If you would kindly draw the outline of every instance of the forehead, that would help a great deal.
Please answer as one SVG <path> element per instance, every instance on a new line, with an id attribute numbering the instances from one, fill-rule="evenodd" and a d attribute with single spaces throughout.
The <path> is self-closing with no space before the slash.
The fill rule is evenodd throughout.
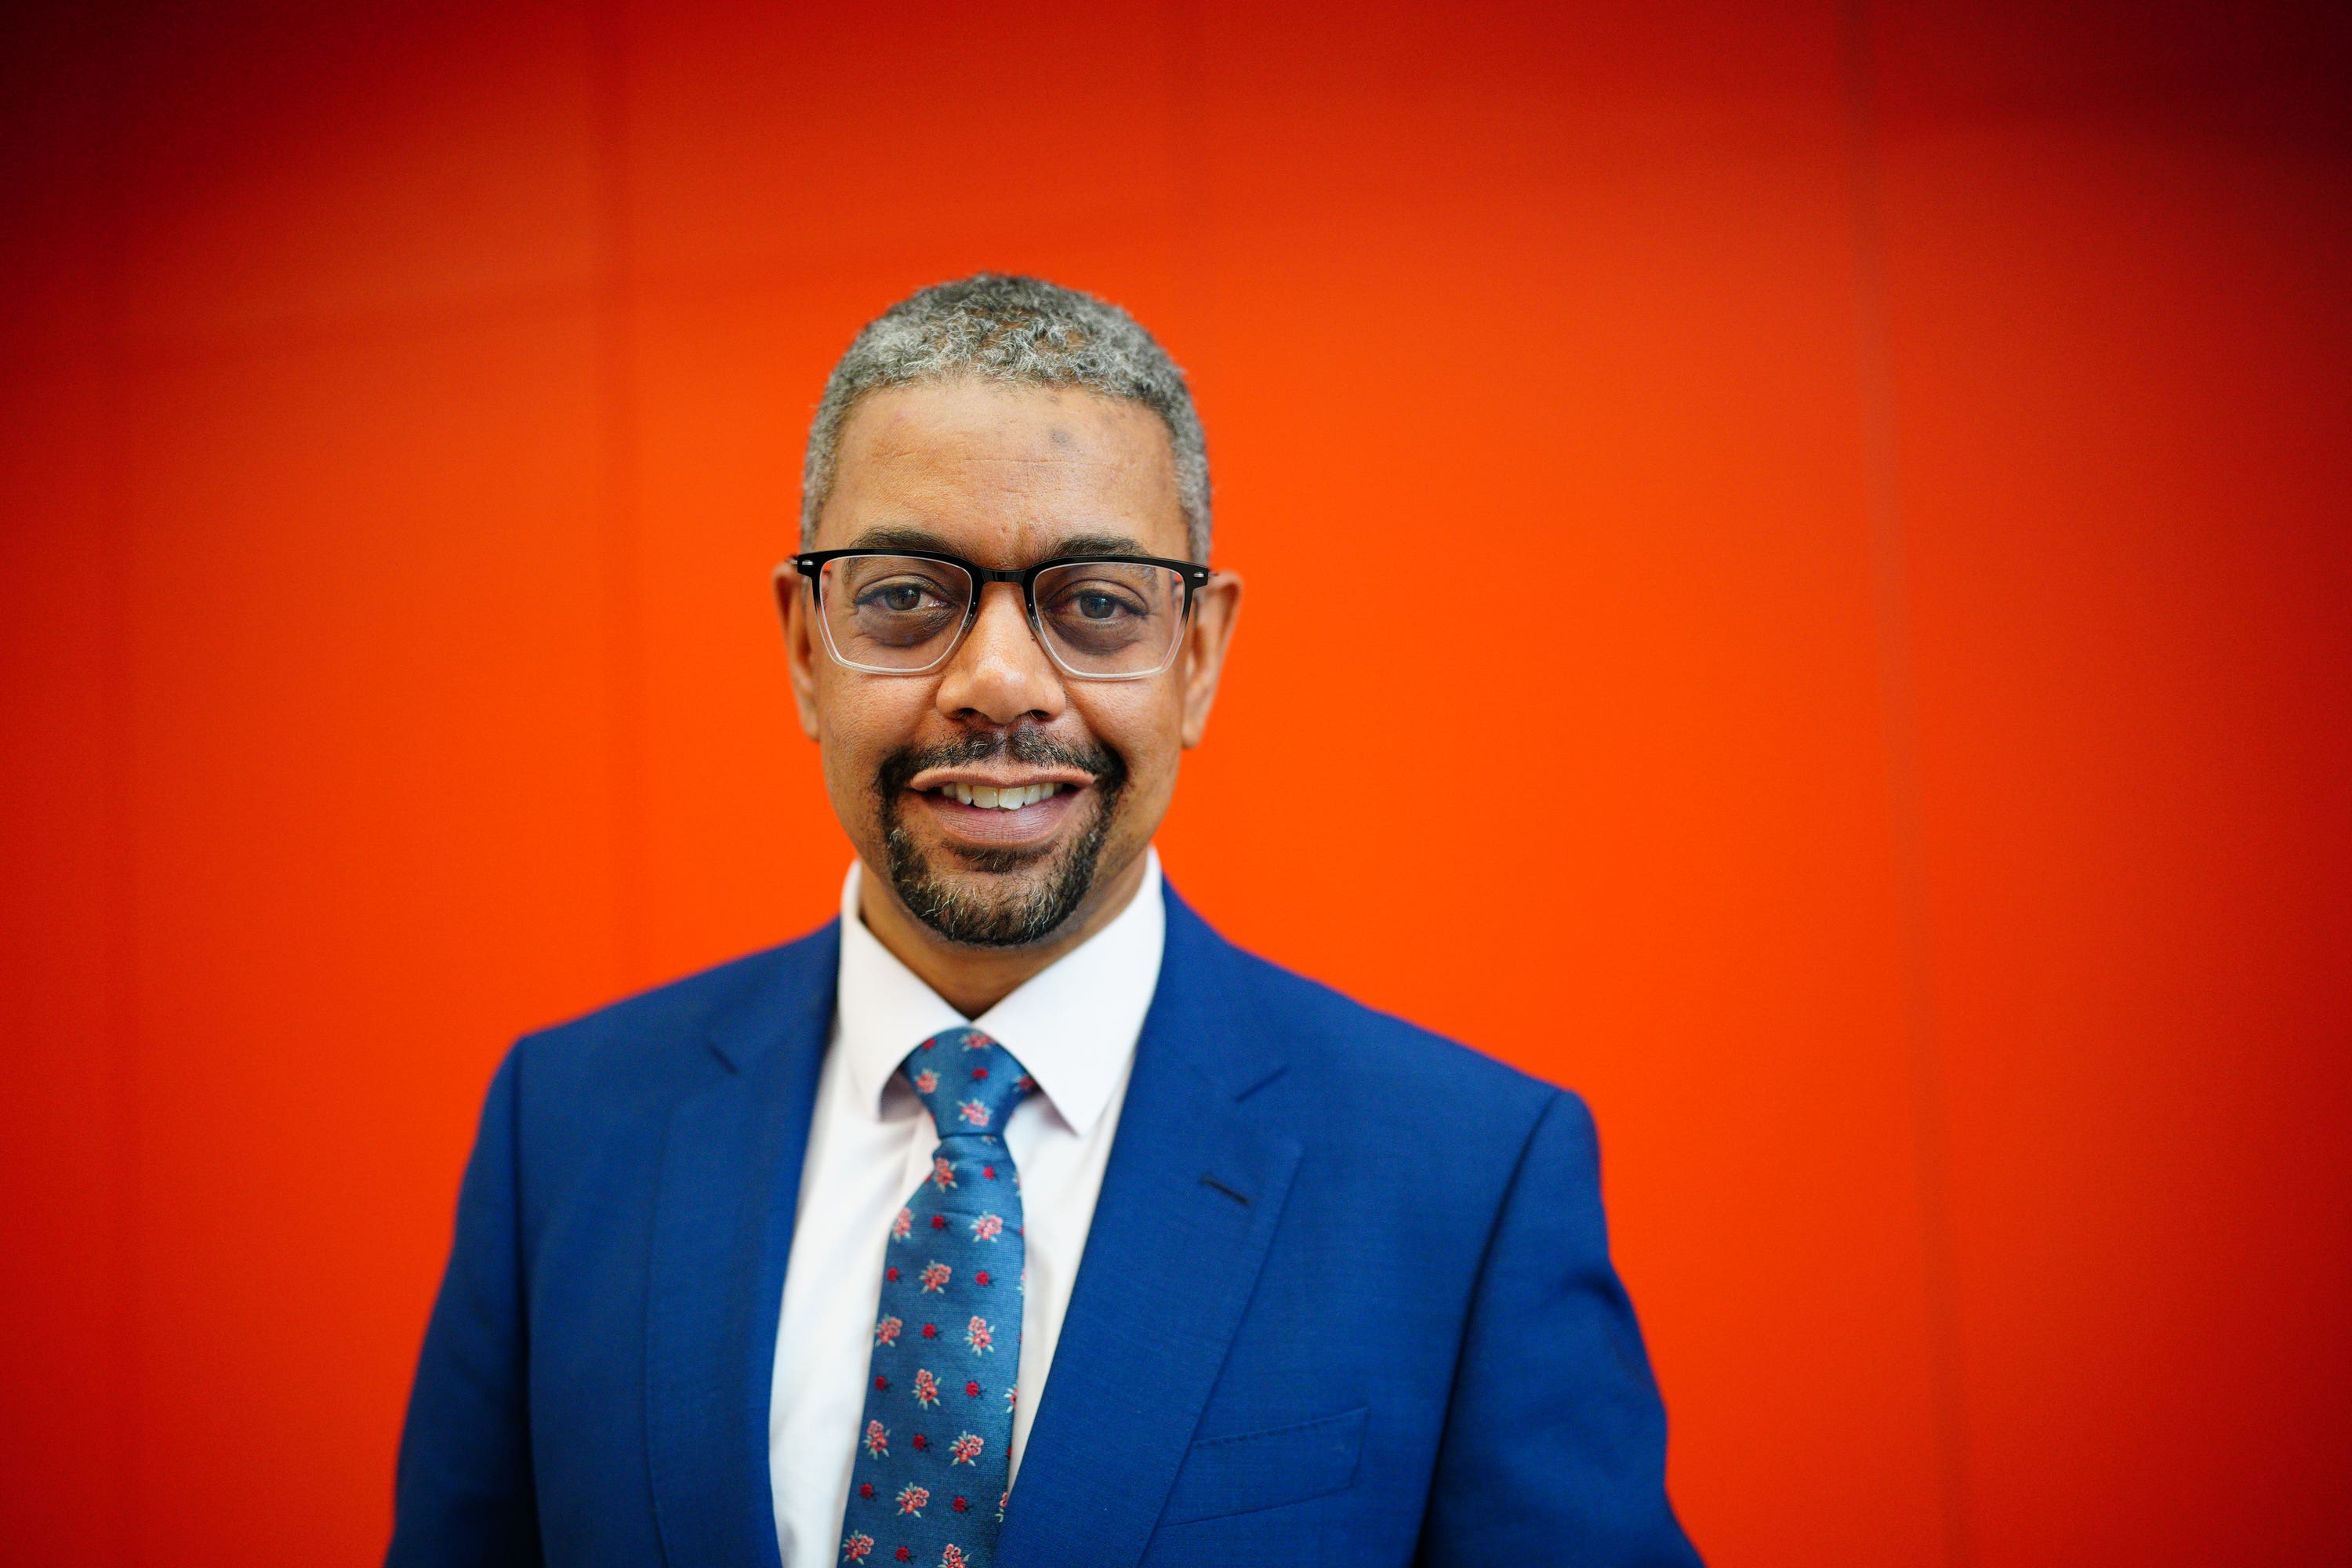
<path id="1" fill-rule="evenodd" d="M 1176 558 L 1185 554 L 1185 531 L 1168 432 L 1155 413 L 1139 405 L 1090 392 L 961 379 L 877 391 L 860 400 L 841 431 L 834 484 L 817 529 L 818 548 L 853 547 L 870 530 L 919 531 L 987 566 L 1016 566 L 1042 558 L 1061 541 L 1081 535 L 1130 539 L 1140 552 Z"/>

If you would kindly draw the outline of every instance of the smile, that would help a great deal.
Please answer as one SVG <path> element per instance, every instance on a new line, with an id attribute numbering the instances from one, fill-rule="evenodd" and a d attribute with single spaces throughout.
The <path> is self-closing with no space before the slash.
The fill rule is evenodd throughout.
<path id="1" fill-rule="evenodd" d="M 1081 803 L 1088 797 L 1087 784 L 1077 778 L 1032 777 L 1016 782 L 1001 778 L 985 783 L 967 771 L 963 776 L 917 777 L 908 787 L 912 799 L 951 845 L 976 851 L 1039 850 L 1061 838 L 1073 823 L 1082 821 Z"/>
<path id="2" fill-rule="evenodd" d="M 936 793 L 964 805 L 1004 811 L 1014 811 L 1035 804 L 1060 793 L 1066 786 L 1058 782 L 1004 787 L 996 787 L 951 782 L 938 786 Z"/>

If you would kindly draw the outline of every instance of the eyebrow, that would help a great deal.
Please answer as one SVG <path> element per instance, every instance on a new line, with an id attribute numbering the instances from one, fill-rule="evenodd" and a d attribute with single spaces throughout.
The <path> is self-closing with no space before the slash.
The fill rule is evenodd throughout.
<path id="1" fill-rule="evenodd" d="M 849 542 L 848 547 L 854 549 L 895 549 L 947 552 L 947 542 L 923 529 L 906 525 L 882 525 L 866 528 Z"/>
<path id="2" fill-rule="evenodd" d="M 908 525 L 879 525 L 864 530 L 850 542 L 850 549 L 924 551 L 950 554 L 960 553 L 949 541 L 925 529 Z M 1127 534 L 1075 534 L 1055 542 L 1043 559 L 1056 560 L 1123 555 L 1146 555 L 1150 553 L 1141 542 Z"/>
<path id="3" fill-rule="evenodd" d="M 1046 559 L 1065 559 L 1087 556 L 1131 554 L 1141 555 L 1150 553 L 1140 542 L 1129 536 L 1108 534 L 1079 534 L 1057 541 L 1048 553 Z"/>

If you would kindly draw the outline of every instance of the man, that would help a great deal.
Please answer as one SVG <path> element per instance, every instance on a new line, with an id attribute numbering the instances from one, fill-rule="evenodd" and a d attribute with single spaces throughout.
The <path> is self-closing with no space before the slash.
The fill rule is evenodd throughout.
<path id="1" fill-rule="evenodd" d="M 492 1083 L 401 1447 L 393 1563 L 641 1565 L 1301 1563 L 1695 1563 L 1663 1492 L 1664 1418 L 1631 1310 L 1606 1255 L 1591 1121 L 1579 1100 L 1231 948 L 1174 895 L 1150 849 L 1185 749 L 1200 742 L 1236 619 L 1241 584 L 1210 570 L 1206 448 L 1181 374 L 1124 311 L 1038 280 L 984 276 L 918 292 L 865 329 L 833 372 L 810 432 L 800 553 L 776 577 L 796 703 L 856 854 L 837 923 L 520 1042 Z"/>

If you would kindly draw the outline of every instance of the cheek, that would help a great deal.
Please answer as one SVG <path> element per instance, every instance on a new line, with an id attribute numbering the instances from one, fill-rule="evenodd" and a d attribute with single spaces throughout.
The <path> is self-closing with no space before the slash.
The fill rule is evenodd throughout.
<path id="1" fill-rule="evenodd" d="M 915 742 L 929 710 L 929 683 L 918 679 L 878 679 L 835 670 L 820 678 L 817 694 L 819 737 L 824 772 L 838 791 L 866 792 L 884 757 Z"/>
<path id="2" fill-rule="evenodd" d="M 1093 735 L 1120 753 L 1129 767 L 1131 790 L 1139 795 L 1159 795 L 1170 789 L 1181 752 L 1181 689 L 1165 679 L 1150 682 L 1142 688 L 1103 686 L 1088 689 L 1082 715 Z"/>

